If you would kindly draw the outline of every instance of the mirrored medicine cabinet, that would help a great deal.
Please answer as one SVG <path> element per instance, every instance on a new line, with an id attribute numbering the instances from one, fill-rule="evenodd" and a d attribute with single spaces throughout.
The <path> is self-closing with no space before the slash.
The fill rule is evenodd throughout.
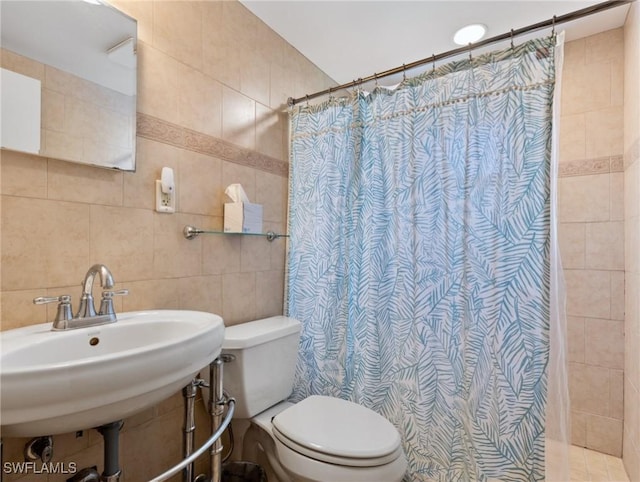
<path id="1" fill-rule="evenodd" d="M 2 129 L 2 147 L 57 159 L 128 171 L 135 171 L 136 107 L 137 21 L 99 0 L 53 0 L 45 1 L 1 0 L 0 5 L 0 25 L 3 77 L 40 83 L 39 146 L 30 148 L 13 142 L 9 129 Z M 24 122 L 25 110 L 18 108 L 12 113 L 5 112 L 14 97 L 2 87 L 2 126 Z M 37 137 L 37 119 L 30 118 L 27 126 L 33 129 L 35 121 Z M 9 117 L 17 112 L 17 120 Z"/>

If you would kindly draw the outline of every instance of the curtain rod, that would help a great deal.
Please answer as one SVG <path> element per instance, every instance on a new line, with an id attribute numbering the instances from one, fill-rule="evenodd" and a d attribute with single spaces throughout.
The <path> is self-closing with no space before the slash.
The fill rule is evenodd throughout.
<path id="1" fill-rule="evenodd" d="M 410 70 L 417 67 L 474 50 L 474 49 L 513 38 L 524 34 L 551 27 L 568 22 L 613 8 L 632 3 L 636 0 L 613 0 L 601 3 L 546 20 L 502 34 L 465 46 L 450 50 L 442 53 L 391 69 L 333 87 L 297 98 L 288 97 L 287 105 L 291 107 L 302 101 L 307 101 L 327 94 L 359 85 Z"/>

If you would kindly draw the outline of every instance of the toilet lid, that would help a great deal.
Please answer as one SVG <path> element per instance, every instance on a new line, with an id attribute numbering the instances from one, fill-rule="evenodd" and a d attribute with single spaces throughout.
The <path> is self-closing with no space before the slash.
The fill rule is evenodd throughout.
<path id="1" fill-rule="evenodd" d="M 370 459 L 384 457 L 397 451 L 400 445 L 400 437 L 394 426 L 386 419 L 372 410 L 352 402 L 336 398 L 313 395 L 285 410 L 273 418 L 272 424 L 279 433 L 301 447 L 319 453 L 345 458 L 366 458 Z"/>

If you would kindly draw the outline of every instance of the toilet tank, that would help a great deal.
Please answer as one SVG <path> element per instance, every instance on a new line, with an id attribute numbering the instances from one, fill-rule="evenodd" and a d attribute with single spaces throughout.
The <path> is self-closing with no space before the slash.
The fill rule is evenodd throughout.
<path id="1" fill-rule="evenodd" d="M 301 326 L 300 321 L 284 316 L 276 316 L 227 327 L 221 353 L 235 355 L 235 360 L 224 364 L 223 382 L 225 390 L 236 399 L 235 417 L 247 419 L 286 399 L 292 392 Z"/>

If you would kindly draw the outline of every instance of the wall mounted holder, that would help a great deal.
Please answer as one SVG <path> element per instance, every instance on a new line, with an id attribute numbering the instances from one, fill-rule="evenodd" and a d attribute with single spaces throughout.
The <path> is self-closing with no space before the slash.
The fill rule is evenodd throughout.
<path id="1" fill-rule="evenodd" d="M 175 213 L 176 207 L 176 201 L 175 182 L 173 169 L 168 167 L 163 167 L 161 173 L 161 179 L 156 181 L 156 211 L 163 213 Z"/>
<path id="2" fill-rule="evenodd" d="M 259 236 L 266 237 L 267 240 L 271 242 L 278 238 L 289 237 L 289 235 L 283 234 L 278 234 L 272 231 L 269 231 L 265 233 L 255 233 L 227 232 L 212 230 L 203 230 L 196 227 L 190 225 L 186 225 L 183 230 L 183 234 L 186 239 L 193 239 L 202 234 L 236 235 L 253 236 Z"/>

